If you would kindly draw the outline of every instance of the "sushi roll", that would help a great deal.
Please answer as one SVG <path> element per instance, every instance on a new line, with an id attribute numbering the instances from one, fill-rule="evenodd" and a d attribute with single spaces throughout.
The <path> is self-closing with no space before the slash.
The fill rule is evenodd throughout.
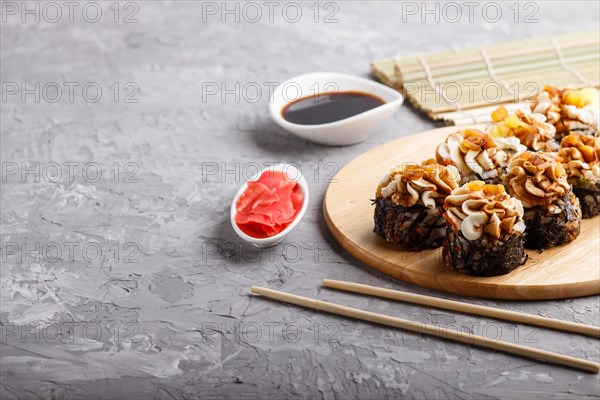
<path id="1" fill-rule="evenodd" d="M 531 113 L 518 109 L 510 115 L 504 106 L 501 106 L 492 112 L 492 123 L 488 126 L 487 130 L 494 138 L 498 143 L 502 144 L 510 138 L 517 138 L 522 145 L 528 150 L 535 151 L 558 151 L 559 144 L 555 139 L 556 128 L 552 124 L 548 123 L 545 115 L 538 113 Z"/>
<path id="2" fill-rule="evenodd" d="M 598 105 L 598 90 L 591 87 L 580 89 L 569 87 L 563 89 L 559 89 L 553 86 L 545 86 L 531 105 L 532 112 L 542 114 L 546 116 L 548 123 L 551 123 L 556 128 L 556 139 L 559 141 L 571 132 L 575 132 L 598 137 L 599 114 Z"/>
<path id="3" fill-rule="evenodd" d="M 469 275 L 482 276 L 491 276 L 507 274 L 524 263 L 526 259 L 524 249 L 525 235 L 524 210 L 520 201 L 507 193 L 502 185 L 486 184 L 482 181 L 472 181 L 452 191 L 445 201 L 446 234 L 443 241 L 443 257 L 445 264 Z"/>
<path id="4" fill-rule="evenodd" d="M 378 186 L 376 193 L 374 220 L 375 225 L 374 232 L 389 242 L 410 250 L 439 247 L 445 232 L 445 225 L 443 204 L 445 198 L 453 189 L 457 188 L 460 179 L 458 170 L 452 166 L 445 167 L 430 159 L 420 164 L 408 164 L 397 167 L 386 174 Z"/>
<path id="5" fill-rule="evenodd" d="M 565 169 L 568 177 L 568 182 L 572 185 L 574 193 L 580 201 L 583 218 L 591 218 L 600 214 L 600 138 L 576 133 L 572 133 L 563 138 L 561 142 L 561 148 L 558 154 L 558 161 L 560 161 Z"/>
<path id="6" fill-rule="evenodd" d="M 579 201 L 572 191 L 564 168 L 561 163 L 555 160 L 555 156 L 549 153 L 540 152 L 536 153 L 528 151 L 514 157 L 509 164 L 507 172 L 503 179 L 505 185 L 511 195 L 517 198 L 522 202 L 524 209 L 524 218 L 526 226 L 526 248 L 542 249 L 573 241 L 578 236 L 580 229 L 581 211 Z"/>
<path id="7" fill-rule="evenodd" d="M 436 150 L 436 158 L 437 162 L 443 165 L 454 165 L 459 171 L 461 175 L 461 184 L 474 180 L 482 180 L 491 183 L 499 183 L 501 180 L 501 175 L 509 160 L 509 155 L 499 147 L 491 135 L 482 131 L 474 129 L 468 129 L 459 131 L 448 136 L 445 142 L 439 145 Z"/>

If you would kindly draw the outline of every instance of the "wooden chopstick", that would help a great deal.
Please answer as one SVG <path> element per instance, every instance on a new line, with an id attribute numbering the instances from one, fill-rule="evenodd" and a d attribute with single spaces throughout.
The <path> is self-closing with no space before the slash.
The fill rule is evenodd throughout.
<path id="1" fill-rule="evenodd" d="M 322 286 L 356 293 L 369 295 L 412 303 L 460 312 L 484 316 L 554 329 L 583 334 L 591 336 L 600 337 L 600 327 L 523 313 L 455 301 L 400 291 L 388 289 L 362 284 L 344 281 L 325 279 Z"/>
<path id="2" fill-rule="evenodd" d="M 434 336 L 501 351 L 545 362 L 549 362 L 596 373 L 600 372 L 600 364 L 586 360 L 512 343 L 492 340 L 485 337 L 402 319 L 344 306 L 261 287 L 251 286 L 251 292 L 272 299 L 322 311 L 357 319 Z"/>

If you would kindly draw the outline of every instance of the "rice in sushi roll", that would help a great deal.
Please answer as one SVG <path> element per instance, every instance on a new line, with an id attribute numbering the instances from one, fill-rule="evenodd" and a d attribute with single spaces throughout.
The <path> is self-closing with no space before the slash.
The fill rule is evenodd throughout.
<path id="1" fill-rule="evenodd" d="M 503 169 L 507 166 L 509 159 L 509 155 L 499 146 L 491 135 L 482 131 L 474 129 L 466 129 L 452 134 L 447 137 L 446 141 L 438 146 L 436 150 L 436 159 L 438 163 L 445 165 L 454 165 L 459 171 L 462 177 L 461 184 L 474 180 L 482 180 L 491 183 L 499 183 Z"/>
<path id="2" fill-rule="evenodd" d="M 520 201 L 507 193 L 502 185 L 486 184 L 482 181 L 472 181 L 452 191 L 451 195 L 447 196 L 445 202 L 446 213 L 445 218 L 447 222 L 446 235 L 443 241 L 443 257 L 445 264 L 469 275 L 482 276 L 491 276 L 507 274 L 524 263 L 526 259 L 524 251 L 524 236 L 525 224 L 523 218 L 524 210 Z"/>
<path id="3" fill-rule="evenodd" d="M 490 134 L 494 137 L 495 141 L 501 144 L 512 138 L 517 138 L 520 143 L 527 148 L 523 150 L 540 151 L 558 151 L 559 144 L 555 139 L 556 128 L 552 124 L 548 123 L 545 115 L 537 113 L 531 113 L 518 109 L 510 115 L 504 106 L 501 106 L 492 112 L 492 122 L 487 129 Z"/>
<path id="4" fill-rule="evenodd" d="M 568 182 L 572 185 L 574 194 L 578 197 L 581 205 L 583 218 L 591 218 L 600 214 L 600 138 L 576 133 L 572 133 L 562 139 L 561 144 L 561 148 L 558 154 L 558 161 L 560 161 L 565 169 L 568 177 Z"/>
<path id="5" fill-rule="evenodd" d="M 556 139 L 560 141 L 565 136 L 572 132 L 577 132 L 598 137 L 599 113 L 598 104 L 598 90 L 591 87 L 580 89 L 576 89 L 571 87 L 567 87 L 561 90 L 553 86 L 545 86 L 543 91 L 539 93 L 535 100 L 531 105 L 532 112 L 542 114 L 546 116 L 548 123 L 551 123 L 556 128 Z"/>
<path id="6" fill-rule="evenodd" d="M 541 152 L 535 153 L 527 151 L 516 156 L 511 160 L 506 174 L 503 179 L 505 185 L 511 195 L 519 199 L 522 203 L 525 211 L 524 216 L 526 227 L 526 247 L 542 249 L 573 241 L 578 236 L 580 229 L 581 211 L 579 201 L 572 191 L 564 168 L 561 163 L 556 161 L 553 154 Z"/>
<path id="7" fill-rule="evenodd" d="M 376 192 L 374 220 L 375 225 L 374 232 L 389 242 L 410 250 L 439 247 L 445 232 L 445 225 L 443 204 L 446 196 L 457 187 L 460 179 L 458 170 L 452 166 L 445 167 L 430 159 L 420 164 L 407 164 L 395 168 L 385 175 L 378 187 Z"/>

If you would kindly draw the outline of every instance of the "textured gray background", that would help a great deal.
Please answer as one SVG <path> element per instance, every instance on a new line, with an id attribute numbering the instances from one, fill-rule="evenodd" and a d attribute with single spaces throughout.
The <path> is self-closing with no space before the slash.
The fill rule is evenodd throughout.
<path id="1" fill-rule="evenodd" d="M 247 295 L 250 284 L 257 284 L 520 343 L 599 361 L 600 351 L 598 340 L 408 305 L 337 293 L 318 288 L 323 277 L 339 278 L 453 298 L 389 279 L 370 270 L 337 247 L 325 227 L 320 206 L 329 175 L 361 152 L 395 138 L 435 126 L 407 105 L 365 143 L 345 148 L 325 148 L 297 139 L 273 125 L 267 112 L 268 94 L 266 88 L 256 102 L 250 89 L 310 71 L 329 70 L 367 76 L 370 59 L 599 27 L 598 2 L 538 2 L 537 23 L 523 23 L 524 4 L 517 24 L 506 2 L 500 22 L 490 24 L 481 18 L 481 4 L 472 24 L 465 13 L 458 24 L 411 16 L 403 23 L 401 2 L 338 2 L 337 23 L 322 23 L 332 8 L 322 9 L 317 24 L 307 2 L 298 24 L 285 21 L 279 4 L 271 24 L 266 14 L 256 23 L 211 16 L 204 22 L 200 3 L 138 1 L 137 24 L 114 23 L 111 2 L 99 2 L 104 15 L 98 23 L 85 22 L 78 7 L 71 24 L 64 15 L 60 22 L 20 22 L 20 16 L 7 15 L 1 26 L 2 83 L 79 82 L 72 103 L 65 93 L 57 104 L 45 101 L 55 96 L 50 88 L 45 98 L 8 96 L 1 103 L 1 154 L 5 175 L 2 183 L 1 358 L 0 396 L 4 399 L 29 398 L 353 398 L 582 399 L 599 397 L 599 376 L 279 304 Z M 311 203 L 303 221 L 284 244 L 261 253 L 240 242 L 229 225 L 229 203 L 243 180 L 260 162 L 297 161 L 310 182 Z M 462 299 L 475 303 L 586 323 L 600 324 L 599 297 L 558 301 L 514 302 Z M 202 84 L 212 82 L 230 89 L 247 85 L 249 92 L 202 98 Z M 92 104 L 81 97 L 81 85 L 96 81 L 104 91 L 101 101 Z M 61 179 L 54 183 L 52 163 L 78 163 L 70 180 L 65 166 Z M 128 81 L 139 85 L 138 103 L 123 103 Z M 84 164 L 103 168 L 102 178 L 94 182 L 94 168 L 81 172 Z M 116 81 L 122 90 L 116 103 L 109 88 Z M 21 177 L 22 168 L 33 168 L 39 163 L 40 172 Z"/>

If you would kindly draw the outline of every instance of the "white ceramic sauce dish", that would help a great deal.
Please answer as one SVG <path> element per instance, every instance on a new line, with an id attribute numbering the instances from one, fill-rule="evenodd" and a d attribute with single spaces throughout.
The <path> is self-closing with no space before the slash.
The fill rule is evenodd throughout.
<path id="1" fill-rule="evenodd" d="M 402 94 L 391 88 L 370 80 L 346 74 L 327 72 L 316 72 L 298 76 L 282 83 L 274 90 L 270 103 L 270 112 L 273 119 L 279 126 L 300 137 L 324 145 L 338 146 L 354 144 L 363 141 L 373 133 L 379 126 L 393 115 L 404 101 Z M 330 92 L 362 92 L 381 98 L 385 103 L 372 109 L 338 121 L 315 125 L 304 125 L 290 122 L 283 118 L 283 111 L 286 105 L 302 98 Z"/>
<path id="2" fill-rule="evenodd" d="M 309 191 L 307 183 L 300 170 L 291 164 L 281 163 L 265 168 L 245 182 L 239 190 L 233 200 L 230 210 L 230 219 L 232 227 L 239 237 L 251 244 L 259 248 L 267 248 L 276 245 L 285 239 L 285 238 L 298 224 L 303 217 L 307 209 L 309 201 Z M 265 171 L 280 171 L 286 173 L 293 181 L 297 181 L 303 193 L 303 202 L 299 212 L 294 219 L 283 231 L 276 235 L 265 238 L 256 238 L 248 235 L 241 230 L 235 221 L 235 217 L 237 212 L 236 208 L 237 202 L 248 186 L 248 182 L 258 180 Z"/>

